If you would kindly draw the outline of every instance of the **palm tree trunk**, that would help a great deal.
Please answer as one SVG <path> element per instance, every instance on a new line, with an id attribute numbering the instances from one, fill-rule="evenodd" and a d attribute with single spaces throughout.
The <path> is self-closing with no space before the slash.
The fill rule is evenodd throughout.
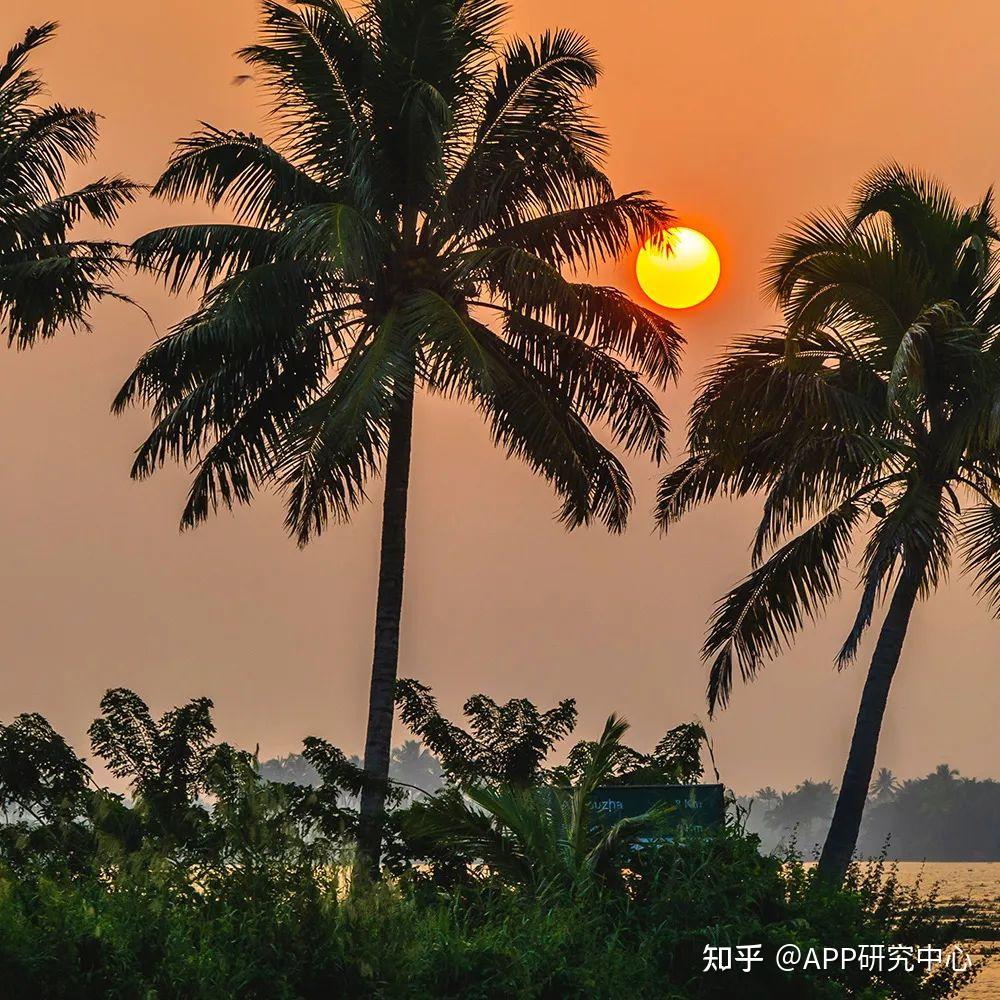
<path id="1" fill-rule="evenodd" d="M 403 588 L 406 520 L 413 418 L 413 373 L 399 385 L 391 419 L 386 461 L 379 579 L 375 625 L 374 650 L 364 762 L 367 781 L 362 791 L 358 839 L 359 867 L 374 878 L 378 878 L 391 746 Z"/>
<path id="2" fill-rule="evenodd" d="M 891 684 L 900 657 L 910 618 L 919 590 L 920 571 L 904 570 L 895 590 L 878 639 L 864 687 L 849 754 L 835 810 L 819 862 L 819 873 L 825 880 L 838 885 L 842 882 L 856 846 L 867 796 L 872 778 L 879 737 Z"/>

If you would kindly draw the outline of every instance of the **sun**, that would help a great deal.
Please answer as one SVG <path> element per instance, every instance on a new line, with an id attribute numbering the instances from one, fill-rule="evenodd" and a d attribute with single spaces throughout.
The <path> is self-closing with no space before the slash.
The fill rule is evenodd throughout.
<path id="1" fill-rule="evenodd" d="M 636 273 L 641 288 L 650 299 L 662 306 L 675 309 L 687 308 L 701 303 L 711 295 L 719 280 L 721 268 L 718 252 L 708 238 L 696 230 L 685 227 L 673 227 L 656 234 L 640 250 L 636 264 Z"/>

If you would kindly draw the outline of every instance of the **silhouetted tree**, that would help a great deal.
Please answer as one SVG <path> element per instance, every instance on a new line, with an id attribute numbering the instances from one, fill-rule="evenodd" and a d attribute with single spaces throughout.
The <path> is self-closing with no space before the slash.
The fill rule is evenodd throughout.
<path id="1" fill-rule="evenodd" d="M 891 800 L 899 788 L 899 783 L 892 771 L 887 768 L 879 768 L 872 781 L 870 789 L 870 796 L 873 802 L 879 803 Z"/>
<path id="2" fill-rule="evenodd" d="M 954 553 L 960 552 L 980 591 L 1000 612 L 1000 507 L 994 498 L 1000 483 L 1000 355 L 996 347 L 1000 317 L 998 233 L 990 196 L 964 211 L 939 184 L 891 164 L 863 181 L 849 215 L 836 212 L 809 217 L 779 241 L 766 276 L 768 289 L 784 311 L 784 327 L 737 341 L 711 370 L 691 411 L 688 459 L 662 482 L 658 499 L 659 520 L 665 527 L 695 505 L 718 495 L 765 494 L 764 515 L 755 539 L 752 573 L 719 602 L 703 650 L 712 663 L 708 696 L 712 710 L 728 702 L 735 667 L 747 681 L 839 592 L 842 570 L 857 533 L 867 520 L 860 608 L 838 660 L 842 668 L 852 662 L 881 598 L 889 603 L 871 661 L 837 805 L 819 865 L 827 878 L 841 880 L 854 849 L 871 780 L 884 710 L 914 604 L 944 580 Z"/>
<path id="3" fill-rule="evenodd" d="M 100 701 L 101 714 L 88 729 L 93 750 L 113 775 L 127 782 L 132 796 L 144 818 L 162 832 L 182 842 L 196 836 L 196 828 L 204 822 L 204 811 L 195 807 L 199 796 L 214 793 L 219 783 L 226 784 L 241 760 L 247 766 L 251 756 L 214 742 L 215 726 L 211 717 L 212 701 L 206 698 L 199 698 L 167 712 L 158 720 L 154 720 L 146 703 L 130 689 L 110 689 Z"/>
<path id="4" fill-rule="evenodd" d="M 76 812 L 87 788 L 91 770 L 44 718 L 36 714 L 25 714 L 17 717 L 10 725 L 0 726 L 0 810 L 27 814 L 39 823 L 53 821 L 67 811 Z"/>
<path id="5" fill-rule="evenodd" d="M 444 773 L 440 761 L 416 740 L 407 740 L 401 745 L 392 750 L 389 773 L 390 781 L 400 784 L 401 789 L 411 795 L 414 791 L 432 793 L 440 789 L 444 783 Z"/>
<path id="6" fill-rule="evenodd" d="M 765 823 L 786 839 L 794 837 L 803 847 L 809 848 L 819 840 L 822 828 L 828 823 L 833 813 L 836 800 L 836 792 L 830 781 L 816 782 L 806 779 L 791 792 L 785 792 L 770 802 L 764 816 Z"/>
<path id="7" fill-rule="evenodd" d="M 34 51 L 53 37 L 58 26 L 51 22 L 27 29 L 23 39 L 11 48 L 0 67 L 0 333 L 16 348 L 27 348 L 55 334 L 61 327 L 87 328 L 91 306 L 102 298 L 123 298 L 109 283 L 127 261 L 123 248 L 111 242 L 72 239 L 72 232 L 80 221 L 90 219 L 107 226 L 115 222 L 122 207 L 134 200 L 138 186 L 119 177 L 99 179 L 75 191 L 65 190 L 67 160 L 82 164 L 92 156 L 98 137 L 97 116 L 93 111 L 56 104 L 44 107 L 36 103 L 45 88 L 40 78 L 25 65 Z"/>
<path id="8" fill-rule="evenodd" d="M 264 0 L 264 41 L 241 52 L 273 96 L 274 147 L 255 136 L 208 127 L 181 143 L 153 193 L 169 199 L 197 196 L 232 207 L 239 223 L 172 227 L 139 239 L 136 254 L 173 288 L 203 288 L 202 306 L 145 355 L 117 398 L 117 410 L 135 401 L 151 405 L 157 424 L 137 455 L 133 475 L 145 477 L 169 457 L 197 464 L 182 523 L 194 525 L 218 506 L 250 501 L 259 487 L 277 484 L 288 496 L 287 528 L 303 545 L 332 520 L 345 521 L 365 498 L 370 477 L 384 471 L 382 539 L 363 797 L 361 847 L 377 871 L 397 672 L 414 390 L 469 400 L 484 414 L 496 443 L 551 481 L 562 501 L 561 518 L 570 528 L 596 520 L 621 531 L 633 500 L 625 468 L 589 427 L 604 422 L 616 446 L 663 457 L 667 423 L 639 374 L 661 387 L 676 374 L 680 339 L 671 323 L 613 289 L 569 281 L 559 271 L 617 255 L 670 220 L 664 206 L 640 193 L 616 197 L 601 165 L 606 142 L 582 101 L 598 77 L 593 52 L 581 37 L 566 30 L 500 47 L 499 28 L 508 7 L 497 0 L 369 0 L 352 16 L 333 0 L 310 0 L 290 8 Z"/>
<path id="9" fill-rule="evenodd" d="M 272 758 L 259 762 L 259 772 L 262 778 L 269 781 L 281 783 L 292 783 L 308 786 L 314 786 L 319 784 L 321 780 L 318 771 L 301 753 L 293 753 L 280 757 Z"/>
<path id="10" fill-rule="evenodd" d="M 541 712 L 528 699 L 512 699 L 502 706 L 483 694 L 474 695 L 465 702 L 463 710 L 469 720 L 469 732 L 443 718 L 429 688 L 415 680 L 403 679 L 398 682 L 396 697 L 403 721 L 439 759 L 442 770 L 450 783 L 458 787 L 471 783 L 528 787 L 539 783 L 544 775 L 544 761 L 554 746 L 574 730 L 577 715 L 574 699 L 566 699 L 550 710 Z"/>
<path id="11" fill-rule="evenodd" d="M 437 755 L 446 780 L 454 787 L 478 786 L 527 788 L 542 785 L 577 785 L 593 767 L 595 754 L 608 754 L 599 765 L 604 783 L 613 785 L 695 783 L 703 776 L 702 750 L 709 747 L 707 735 L 700 723 L 685 723 L 670 730 L 647 755 L 621 742 L 623 731 L 611 742 L 581 741 L 568 750 L 565 764 L 546 768 L 547 757 L 575 730 L 577 715 L 575 700 L 567 699 L 543 713 L 528 699 L 513 699 L 501 705 L 482 693 L 469 698 L 462 708 L 469 721 L 467 731 L 443 717 L 428 686 L 406 678 L 397 684 L 397 700 L 404 723 Z"/>
<path id="12" fill-rule="evenodd" d="M 670 730 L 656 745 L 650 754 L 644 754 L 618 741 L 614 745 L 611 759 L 603 769 L 605 783 L 611 785 L 695 784 L 704 776 L 703 749 L 710 749 L 706 731 L 699 722 L 682 724 Z M 549 773 L 555 780 L 568 783 L 578 782 L 591 766 L 593 756 L 600 748 L 599 742 L 581 741 L 570 750 L 566 765 L 553 769 Z"/>

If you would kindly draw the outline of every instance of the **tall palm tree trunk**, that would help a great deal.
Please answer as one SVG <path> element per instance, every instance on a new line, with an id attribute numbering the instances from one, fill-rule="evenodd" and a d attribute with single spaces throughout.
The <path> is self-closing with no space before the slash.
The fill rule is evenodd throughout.
<path id="1" fill-rule="evenodd" d="M 905 568 L 896 588 L 880 632 L 863 691 L 848 758 L 835 810 L 819 862 L 820 877 L 836 885 L 842 882 L 856 846 L 867 796 L 871 783 L 879 738 L 891 683 L 900 657 L 910 618 L 919 590 L 920 572 Z"/>
<path id="2" fill-rule="evenodd" d="M 413 372 L 399 386 L 391 419 L 386 464 L 379 578 L 375 626 L 374 650 L 364 762 L 367 781 L 362 791 L 358 842 L 360 867 L 374 878 L 378 878 L 391 746 L 403 588 L 407 508 L 413 417 Z"/>

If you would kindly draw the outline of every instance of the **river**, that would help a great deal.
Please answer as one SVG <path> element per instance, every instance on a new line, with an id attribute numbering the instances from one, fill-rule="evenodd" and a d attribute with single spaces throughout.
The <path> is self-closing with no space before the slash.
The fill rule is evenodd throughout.
<path id="1" fill-rule="evenodd" d="M 971 899 L 976 908 L 995 917 L 1000 909 L 1000 862 L 899 862 L 898 867 L 900 883 L 911 885 L 919 881 L 924 891 L 937 883 L 941 904 L 960 903 Z M 977 942 L 968 949 L 986 966 L 974 983 L 959 995 L 962 1000 L 997 1000 L 1000 996 L 1000 941 L 991 945 Z"/>

